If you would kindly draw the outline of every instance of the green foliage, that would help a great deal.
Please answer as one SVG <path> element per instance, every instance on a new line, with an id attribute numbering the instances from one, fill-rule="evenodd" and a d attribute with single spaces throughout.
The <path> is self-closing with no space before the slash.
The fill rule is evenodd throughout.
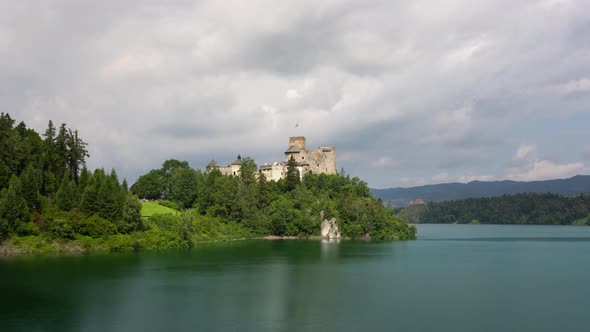
<path id="1" fill-rule="evenodd" d="M 31 222 L 26 222 L 28 223 L 22 223 L 17 227 L 16 232 L 17 235 L 20 236 L 39 235 L 40 231 L 38 227 L 35 223 Z"/>
<path id="2" fill-rule="evenodd" d="M 528 194 L 505 195 L 497 197 L 430 203 L 422 214 L 419 222 L 428 223 L 453 223 L 466 224 L 475 221 L 482 224 L 529 224 L 552 225 L 570 225 L 588 217 L 590 213 L 590 195 L 582 195 L 569 197 L 552 194 L 538 194 L 526 193 Z"/>
<path id="3" fill-rule="evenodd" d="M 127 193 L 125 196 L 125 202 L 122 215 L 122 224 L 119 228 L 119 231 L 125 233 L 142 229 L 142 205 L 137 196 Z"/>
<path id="4" fill-rule="evenodd" d="M 153 170 L 148 173 L 139 177 L 139 178 L 132 186 L 130 190 L 140 198 L 145 199 L 158 199 L 162 198 L 163 193 L 164 189 L 164 176 L 162 170 Z"/>
<path id="5" fill-rule="evenodd" d="M 23 188 L 19 178 L 14 175 L 10 179 L 8 188 L 4 189 L 0 192 L 0 220 L 3 220 L 0 223 L 0 234 L 6 237 L 15 232 L 20 225 L 20 224 L 29 222 L 31 218 L 27 204 L 23 194 Z"/>
<path id="6" fill-rule="evenodd" d="M 23 196 L 27 202 L 28 206 L 31 211 L 39 209 L 39 196 L 42 183 L 41 184 L 42 178 L 40 170 L 36 169 L 31 165 L 28 165 L 23 171 L 20 176 L 20 180 L 22 184 Z"/>
<path id="7" fill-rule="evenodd" d="M 175 215 L 180 214 L 178 210 L 169 206 L 163 204 L 162 205 L 163 201 L 160 202 L 149 201 L 141 203 L 141 215 L 143 217 L 150 217 L 155 214 L 171 214 Z M 174 203 L 169 204 L 176 206 Z"/>
<path id="8" fill-rule="evenodd" d="M 169 181 L 170 193 L 168 197 L 179 204 L 181 208 L 191 208 L 198 192 L 197 173 L 189 168 L 182 168 L 176 168 L 173 172 Z"/>
<path id="9" fill-rule="evenodd" d="M 232 177 L 222 176 L 217 169 L 205 174 L 180 167 L 175 170 L 171 179 L 171 193 L 167 196 L 181 208 L 188 206 L 188 202 L 193 201 L 192 206 L 196 209 L 190 214 L 195 215 L 197 219 L 205 217 L 222 222 L 227 225 L 238 225 L 257 235 L 268 235 L 268 234 L 305 237 L 319 234 L 322 219 L 336 217 L 344 236 L 352 238 L 410 239 L 415 237 L 415 228 L 393 215 L 393 211 L 384 207 L 381 201 L 374 200 L 371 196 L 367 184 L 359 179 L 325 174 L 306 174 L 302 183 L 294 160 L 290 160 L 290 172 L 285 179 L 278 182 L 266 180 L 261 173 L 256 179 L 256 166 L 251 158 L 243 158 L 239 176 Z M 150 221 L 156 228 L 176 231 L 165 225 L 166 220 L 171 224 L 180 224 L 181 217 L 169 216 L 153 216 Z M 166 196 L 163 191 L 156 196 Z M 186 235 L 178 234 L 186 239 Z"/>
<path id="10" fill-rule="evenodd" d="M 69 211 L 78 206 L 78 200 L 77 189 L 75 184 L 73 180 L 70 180 L 69 175 L 65 174 L 63 178 L 59 188 L 55 196 L 55 201 L 58 208 L 65 211 Z"/>
<path id="11" fill-rule="evenodd" d="M 401 218 L 407 220 L 411 223 L 422 223 L 424 219 L 424 216 L 428 210 L 428 206 L 423 204 L 419 204 L 415 205 L 412 205 L 405 208 L 400 211 L 398 215 Z"/>
<path id="12" fill-rule="evenodd" d="M 181 206 L 177 203 L 173 201 L 167 200 L 161 200 L 157 201 L 157 204 L 161 206 L 166 207 L 170 209 L 177 210 L 181 210 Z M 162 211 L 166 211 L 165 209 Z M 172 213 L 175 214 L 177 213 Z"/>
<path id="13" fill-rule="evenodd" d="M 74 224 L 74 233 L 89 236 L 95 238 L 99 237 L 103 237 L 117 233 L 117 227 L 112 223 L 94 214 L 93 216 L 83 219 Z"/>
<path id="14" fill-rule="evenodd" d="M 164 162 L 161 168 L 140 176 L 129 192 L 126 180 L 121 183 L 115 170 L 108 172 L 100 168 L 91 173 L 83 164 L 88 155 L 86 145 L 77 132 L 63 124 L 56 128 L 51 120 L 42 137 L 22 122 L 15 126 L 15 122 L 8 114 L 0 113 L 0 240 L 9 239 L 9 243 L 28 252 L 52 252 L 102 250 L 132 250 L 162 248 L 188 248 L 196 241 L 204 241 L 268 235 L 273 234 L 305 237 L 319 234 L 322 219 L 336 217 L 344 236 L 355 238 L 405 239 L 414 237 L 415 230 L 397 218 L 379 202 L 371 197 L 366 183 L 359 179 L 336 175 L 306 175 L 302 183 L 295 159 L 289 160 L 286 178 L 278 182 L 266 180 L 251 158 L 243 158 L 238 176 L 224 176 L 217 170 L 206 173 L 190 168 L 188 162 L 171 159 Z M 138 198 L 161 200 L 141 203 Z"/>
<path id="15" fill-rule="evenodd" d="M 285 180 L 285 190 L 287 191 L 291 191 L 293 190 L 299 185 L 300 181 L 300 174 L 298 169 L 297 168 L 297 163 L 294 159 L 292 155 L 287 164 L 287 174 Z"/>

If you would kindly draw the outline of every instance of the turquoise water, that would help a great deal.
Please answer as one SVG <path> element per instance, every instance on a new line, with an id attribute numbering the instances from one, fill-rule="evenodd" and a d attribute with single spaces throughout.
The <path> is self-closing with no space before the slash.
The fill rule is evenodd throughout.
<path id="1" fill-rule="evenodd" d="M 323 243 L 319 241 L 246 241 L 200 246 L 188 252 L 113 254 L 73 257 L 24 257 L 0 259 L 0 331 L 381 331 L 589 331 L 590 324 L 590 227 L 453 225 L 418 225 L 419 240 L 406 242 L 359 242 Z"/>

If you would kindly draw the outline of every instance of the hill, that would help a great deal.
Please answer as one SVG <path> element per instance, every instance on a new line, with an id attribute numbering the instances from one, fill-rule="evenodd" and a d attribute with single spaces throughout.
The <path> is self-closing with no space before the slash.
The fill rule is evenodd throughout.
<path id="1" fill-rule="evenodd" d="M 460 183 L 451 183 L 420 186 L 407 188 L 371 189 L 371 192 L 375 198 L 380 198 L 384 201 L 391 201 L 395 207 L 403 207 L 408 205 L 410 201 L 417 198 L 421 198 L 428 202 L 437 202 L 451 200 L 458 200 L 470 198 L 491 197 L 505 195 L 511 195 L 521 193 L 551 193 L 563 195 L 575 195 L 585 193 L 590 193 L 590 175 L 579 175 L 571 178 L 540 181 L 525 182 L 511 181 L 510 180 L 485 182 L 481 181 L 474 181 L 466 184 Z"/>
<path id="2" fill-rule="evenodd" d="M 587 225 L 590 218 L 590 195 L 564 196 L 553 194 L 522 193 L 513 195 L 506 195 L 495 197 L 477 198 L 440 202 L 434 202 L 427 205 L 415 205 L 402 209 L 397 215 L 414 223 L 481 224 L 510 224 L 533 225 Z"/>

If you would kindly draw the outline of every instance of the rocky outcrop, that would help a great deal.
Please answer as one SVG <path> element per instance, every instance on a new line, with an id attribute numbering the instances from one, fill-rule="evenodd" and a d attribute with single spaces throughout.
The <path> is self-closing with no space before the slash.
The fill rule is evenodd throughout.
<path id="1" fill-rule="evenodd" d="M 341 234 L 338 227 L 336 223 L 336 218 L 333 218 L 329 219 L 325 219 L 322 221 L 321 228 L 321 234 L 322 238 L 330 240 L 341 239 Z"/>

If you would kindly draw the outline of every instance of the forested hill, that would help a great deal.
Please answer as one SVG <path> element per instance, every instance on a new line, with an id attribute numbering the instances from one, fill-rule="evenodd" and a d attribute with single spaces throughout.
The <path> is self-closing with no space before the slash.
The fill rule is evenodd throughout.
<path id="1" fill-rule="evenodd" d="M 590 193 L 590 175 L 579 175 L 571 178 L 540 181 L 525 182 L 511 181 L 508 180 L 487 182 L 475 181 L 466 184 L 460 183 L 452 183 L 420 186 L 407 188 L 371 189 L 371 193 L 377 198 L 381 198 L 384 201 L 391 201 L 395 207 L 403 207 L 408 205 L 411 200 L 421 198 L 428 202 L 437 202 L 451 200 L 460 200 L 469 198 L 490 197 L 505 195 L 510 195 L 520 193 L 551 193 L 563 195 L 574 195 Z"/>
<path id="2" fill-rule="evenodd" d="M 69 129 L 66 124 L 56 127 L 50 122 L 42 135 L 27 127 L 24 122 L 17 123 L 9 114 L 0 113 L 0 253 L 25 253 L 68 251 L 161 249 L 189 247 L 199 241 L 277 235 L 304 237 L 319 235 L 321 222 L 326 219 L 336 218 L 343 236 L 351 238 L 394 239 L 411 239 L 415 237 L 415 228 L 394 215 L 393 211 L 371 196 L 367 184 L 359 179 L 335 175 L 306 175 L 302 181 L 294 161 L 290 162 L 286 178 L 277 182 L 265 180 L 263 174 L 256 175 L 257 167 L 251 158 L 244 158 L 238 176 L 223 176 L 219 171 L 205 172 L 191 168 L 187 161 L 167 160 L 162 167 L 140 177 L 130 191 L 125 180 L 120 183 L 115 169 L 109 172 L 99 169 L 92 172 L 84 166 L 88 154 L 85 143 L 76 130 Z M 159 204 L 174 208 L 174 214 L 148 213 L 136 195 L 159 202 L 148 202 L 153 206 Z"/>
<path id="3" fill-rule="evenodd" d="M 507 195 L 495 197 L 481 198 L 474 198 L 454 201 L 436 202 L 425 205 L 413 205 L 399 211 L 400 216 L 412 222 L 417 223 L 500 224 L 569 225 L 590 225 L 590 195 L 564 196 L 553 194 L 539 194 L 527 193 L 525 194 Z"/>

